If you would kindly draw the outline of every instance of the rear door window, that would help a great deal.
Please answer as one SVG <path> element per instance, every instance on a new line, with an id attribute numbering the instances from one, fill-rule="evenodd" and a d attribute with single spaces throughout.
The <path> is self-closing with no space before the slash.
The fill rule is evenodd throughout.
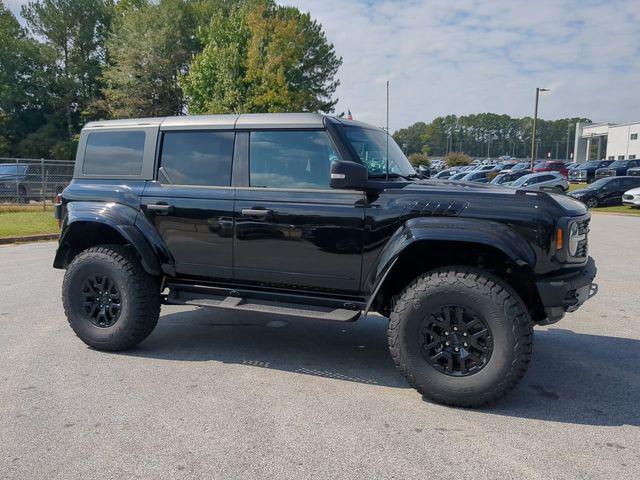
<path id="1" fill-rule="evenodd" d="M 209 186 L 231 186 L 231 170 L 235 135 L 234 132 L 208 131 L 189 132 L 179 131 L 170 131 L 163 134 L 162 146 L 158 179 L 162 184 Z"/>
<path id="2" fill-rule="evenodd" d="M 338 158 L 331 141 L 325 131 L 258 131 L 250 133 L 250 186 L 257 187 L 311 189 L 329 189 L 330 171 L 330 163 Z"/>
<path id="3" fill-rule="evenodd" d="M 93 175 L 107 175 L 124 176 L 129 175 L 133 176 L 141 173 L 143 160 L 145 139 L 145 131 L 120 131 L 118 132 L 95 132 L 88 134 L 83 163 L 83 173 Z"/>

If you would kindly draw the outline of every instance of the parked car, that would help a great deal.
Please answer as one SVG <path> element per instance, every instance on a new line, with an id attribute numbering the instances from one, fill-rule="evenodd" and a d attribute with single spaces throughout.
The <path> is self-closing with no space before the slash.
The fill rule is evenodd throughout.
<path id="1" fill-rule="evenodd" d="M 565 164 L 569 172 L 570 172 L 574 169 L 577 168 L 580 164 L 574 162 L 570 162 L 566 163 L 565 161 Z"/>
<path id="2" fill-rule="evenodd" d="M 544 161 L 546 162 L 541 162 L 537 164 L 534 168 L 534 172 L 556 172 L 560 174 L 566 178 L 568 175 L 568 171 L 567 167 L 565 163 L 561 161 Z"/>
<path id="3" fill-rule="evenodd" d="M 614 162 L 611 160 L 596 160 L 594 161 L 589 161 L 578 165 L 569 172 L 569 181 L 572 183 L 583 183 L 581 182 L 592 183 L 595 179 L 595 174 L 597 169 L 609 167 Z"/>
<path id="4" fill-rule="evenodd" d="M 627 176 L 640 176 L 640 167 L 634 167 L 636 168 L 631 168 L 628 170 L 627 171 Z"/>
<path id="5" fill-rule="evenodd" d="M 19 203 L 27 203 L 32 200 L 51 199 L 68 185 L 73 173 L 73 165 L 60 163 L 52 164 L 46 164 L 42 172 L 42 163 L 0 163 L 0 201 L 11 201 Z"/>
<path id="6" fill-rule="evenodd" d="M 571 191 L 568 195 L 581 201 L 590 208 L 605 206 L 622 205 L 622 195 L 629 190 L 640 187 L 640 177 L 624 176 L 619 177 L 606 177 L 597 180 L 583 189 Z"/>
<path id="7" fill-rule="evenodd" d="M 58 197 L 55 214 L 62 227 L 53 267 L 66 269 L 62 286 L 63 307 L 75 335 L 95 349 L 114 351 L 130 348 L 145 339 L 156 327 L 162 303 L 241 311 L 255 315 L 270 313 L 295 319 L 314 317 L 324 321 L 351 322 L 373 310 L 390 318 L 388 331 L 390 354 L 399 369 L 422 394 L 438 402 L 466 407 L 486 405 L 507 394 L 522 378 L 532 355 L 533 325 L 555 323 L 595 294 L 595 262 L 588 255 L 589 211 L 579 202 L 540 192 L 517 191 L 507 196 L 501 187 L 420 179 L 398 146 L 384 130 L 357 122 L 316 114 L 251 114 L 247 115 L 191 116 L 88 122 L 80 133 L 74 180 Z"/>
<path id="8" fill-rule="evenodd" d="M 540 173 L 531 173 L 523 176 L 512 182 L 510 186 L 545 191 L 550 191 L 556 193 L 565 193 L 568 189 L 568 183 L 565 177 L 557 172 L 542 172 Z"/>
<path id="9" fill-rule="evenodd" d="M 640 188 L 636 188 L 628 191 L 623 194 L 622 199 L 623 204 L 635 207 L 640 207 Z"/>
<path id="10" fill-rule="evenodd" d="M 613 162 L 605 168 L 600 168 L 596 170 L 595 177 L 597 179 L 608 177 L 623 176 L 627 176 L 627 171 L 632 168 L 640 167 L 640 159 L 630 159 L 628 160 L 618 160 Z"/>
<path id="11" fill-rule="evenodd" d="M 454 168 L 450 168 L 450 169 L 443 170 L 437 173 L 433 178 L 438 179 L 447 179 L 449 178 L 458 172 L 458 169 Z"/>
<path id="12" fill-rule="evenodd" d="M 460 172 L 456 173 L 448 178 L 448 180 L 454 181 L 458 181 L 460 180 L 468 174 L 470 172 L 464 171 L 458 171 Z"/>
<path id="13" fill-rule="evenodd" d="M 500 173 L 507 173 L 519 171 L 524 170 L 530 170 L 531 166 L 530 162 L 520 162 L 508 168 L 503 169 Z"/>
<path id="14" fill-rule="evenodd" d="M 509 185 L 516 180 L 522 177 L 522 176 L 529 175 L 531 172 L 527 170 L 521 170 L 515 172 L 499 173 L 491 182 L 491 184 L 498 185 L 508 186 Z"/>
<path id="15" fill-rule="evenodd" d="M 459 180 L 463 181 L 481 183 L 489 183 L 488 175 L 490 171 L 486 170 L 477 170 L 466 173 L 466 175 Z"/>

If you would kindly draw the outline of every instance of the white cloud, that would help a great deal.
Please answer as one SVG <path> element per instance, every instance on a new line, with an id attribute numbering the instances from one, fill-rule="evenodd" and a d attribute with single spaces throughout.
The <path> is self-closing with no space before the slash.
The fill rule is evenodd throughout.
<path id="1" fill-rule="evenodd" d="M 543 86 L 553 89 L 541 99 L 540 114 L 546 118 L 586 116 L 596 121 L 640 121 L 640 12 L 635 1 L 610 1 L 606 2 L 541 0 L 504 2 L 472 0 L 451 2 L 447 0 L 374 1 L 360 0 L 289 0 L 282 2 L 310 12 L 321 23 L 344 62 L 339 74 L 342 83 L 337 93 L 339 99 L 338 112 L 350 108 L 356 118 L 379 125 L 384 122 L 384 79 L 391 78 L 392 129 L 449 113 L 462 114 L 488 111 L 521 116 L 532 114 L 535 86 Z"/>
<path id="2" fill-rule="evenodd" d="M 340 79 L 338 113 L 350 108 L 355 118 L 382 126 L 385 116 L 385 81 L 391 80 L 391 128 L 396 129 L 419 120 L 429 121 L 436 116 L 450 113 L 463 114 L 489 111 L 519 116 L 532 115 L 535 86 L 550 87 L 552 91 L 543 95 L 539 112 L 543 118 L 585 116 L 597 121 L 640 121 L 640 10 L 636 0 L 512 0 L 506 1 L 456 0 L 279 0 L 310 12 L 322 25 L 344 63 L 339 72 Z M 5 0 L 15 14 L 26 0 Z"/>

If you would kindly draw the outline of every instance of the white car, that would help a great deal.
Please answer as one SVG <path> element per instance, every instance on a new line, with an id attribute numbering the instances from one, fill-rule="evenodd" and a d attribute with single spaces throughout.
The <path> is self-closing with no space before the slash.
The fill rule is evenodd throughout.
<path id="1" fill-rule="evenodd" d="M 636 207 L 640 207 L 640 188 L 636 188 L 623 193 L 622 200 L 623 204 L 632 206 Z"/>

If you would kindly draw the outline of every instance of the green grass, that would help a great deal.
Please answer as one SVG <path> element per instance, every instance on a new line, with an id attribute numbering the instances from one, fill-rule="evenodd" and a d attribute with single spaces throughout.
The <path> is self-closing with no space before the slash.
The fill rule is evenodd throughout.
<path id="1" fill-rule="evenodd" d="M 576 190 L 582 189 L 586 187 L 588 185 L 585 183 L 581 183 L 577 184 L 573 183 L 569 183 L 569 192 Z"/>
<path id="2" fill-rule="evenodd" d="M 59 232 L 56 222 L 51 211 L 0 211 L 0 238 L 7 237 L 22 236 L 53 233 Z"/>

